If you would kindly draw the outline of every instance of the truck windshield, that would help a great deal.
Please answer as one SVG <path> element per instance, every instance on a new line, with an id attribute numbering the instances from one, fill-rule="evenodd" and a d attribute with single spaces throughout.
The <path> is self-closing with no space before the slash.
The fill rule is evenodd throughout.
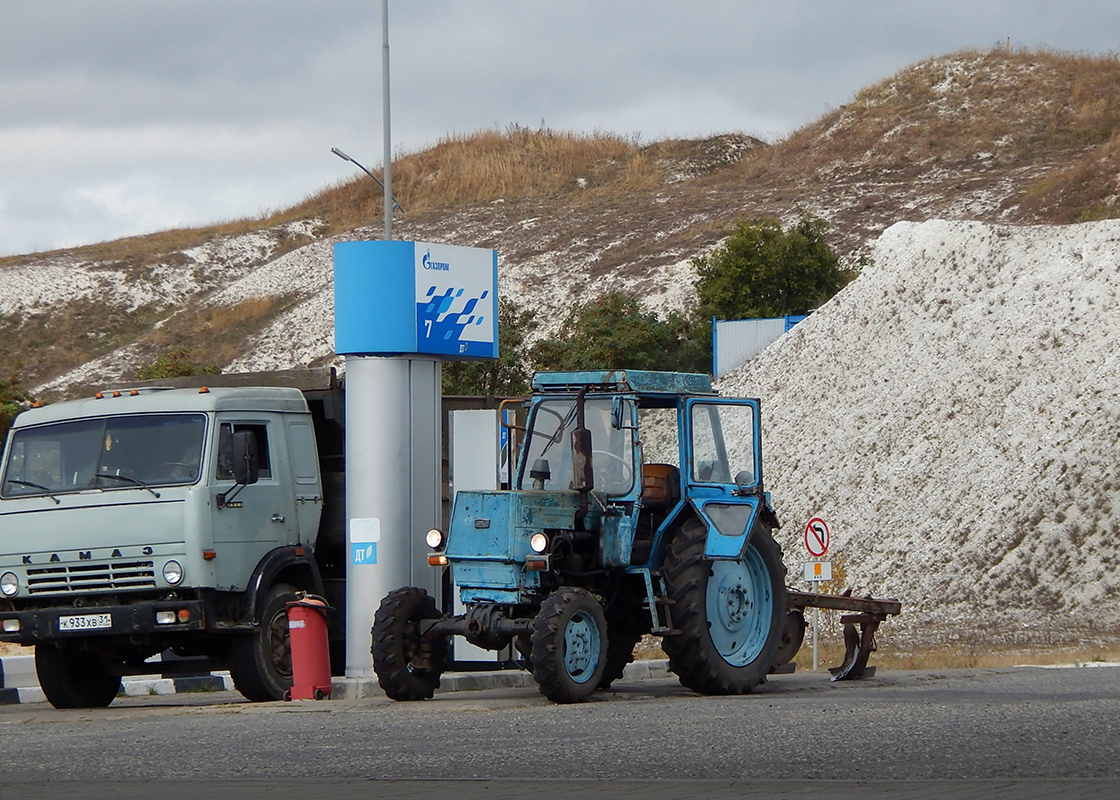
<path id="1" fill-rule="evenodd" d="M 4 469 L 4 480 L 0 495 L 6 498 L 99 489 L 134 489 L 138 486 L 189 484 L 199 480 L 205 429 L 205 416 L 201 414 L 157 414 L 132 417 L 117 417 L 76 420 L 18 430 L 12 437 Z"/>
<path id="2" fill-rule="evenodd" d="M 567 490 L 571 488 L 572 476 L 571 432 L 576 427 L 576 412 L 574 398 L 547 399 L 534 405 L 528 427 L 527 454 L 519 488 L 533 488 L 533 480 L 529 472 L 542 462 L 547 462 L 549 476 L 543 481 L 546 490 Z M 634 485 L 632 429 L 617 430 L 611 426 L 611 398 L 588 398 L 585 403 L 585 425 L 591 433 L 594 491 L 608 495 L 626 495 Z"/>

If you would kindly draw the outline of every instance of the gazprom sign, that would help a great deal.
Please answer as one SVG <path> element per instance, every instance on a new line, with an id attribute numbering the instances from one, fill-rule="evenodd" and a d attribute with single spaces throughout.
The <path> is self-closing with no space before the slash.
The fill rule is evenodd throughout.
<path id="1" fill-rule="evenodd" d="M 497 251 L 433 243 L 395 241 L 338 242 L 334 247 L 335 311 L 335 352 L 339 354 L 429 354 L 452 358 L 498 358 L 497 316 Z"/>

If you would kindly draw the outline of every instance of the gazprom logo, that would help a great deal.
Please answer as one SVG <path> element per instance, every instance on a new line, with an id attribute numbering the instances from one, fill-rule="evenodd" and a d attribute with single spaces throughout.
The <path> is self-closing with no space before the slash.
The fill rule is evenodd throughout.
<path id="1" fill-rule="evenodd" d="M 422 265 L 425 270 L 429 270 L 450 271 L 450 264 L 447 262 L 432 261 L 431 258 L 430 251 L 427 251 L 422 258 Z"/>

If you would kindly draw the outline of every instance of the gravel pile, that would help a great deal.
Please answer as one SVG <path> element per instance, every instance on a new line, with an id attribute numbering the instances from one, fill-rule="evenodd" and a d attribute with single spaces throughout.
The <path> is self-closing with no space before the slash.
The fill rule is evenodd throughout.
<path id="1" fill-rule="evenodd" d="M 720 382 L 721 393 L 763 398 L 765 478 L 783 525 L 780 535 L 793 581 L 799 577 L 804 524 L 815 515 L 827 520 L 832 536 L 831 557 L 856 593 L 896 597 L 904 601 L 904 616 L 883 629 L 910 642 L 1061 642 L 1120 638 L 1120 468 L 1117 464 L 1120 416 L 1117 316 L 1120 291 L 1120 221 L 1057 227 L 1003 227 L 974 222 L 896 223 L 877 242 L 873 262 L 856 281 L 781 340 Z"/>

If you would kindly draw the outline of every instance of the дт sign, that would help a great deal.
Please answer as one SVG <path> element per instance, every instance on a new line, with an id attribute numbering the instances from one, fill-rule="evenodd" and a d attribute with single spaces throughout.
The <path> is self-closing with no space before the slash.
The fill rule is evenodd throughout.
<path id="1" fill-rule="evenodd" d="M 820 518 L 813 518 L 806 524 L 804 535 L 805 546 L 811 556 L 817 558 L 823 557 L 828 550 L 830 539 L 828 527 L 824 520 Z"/>

